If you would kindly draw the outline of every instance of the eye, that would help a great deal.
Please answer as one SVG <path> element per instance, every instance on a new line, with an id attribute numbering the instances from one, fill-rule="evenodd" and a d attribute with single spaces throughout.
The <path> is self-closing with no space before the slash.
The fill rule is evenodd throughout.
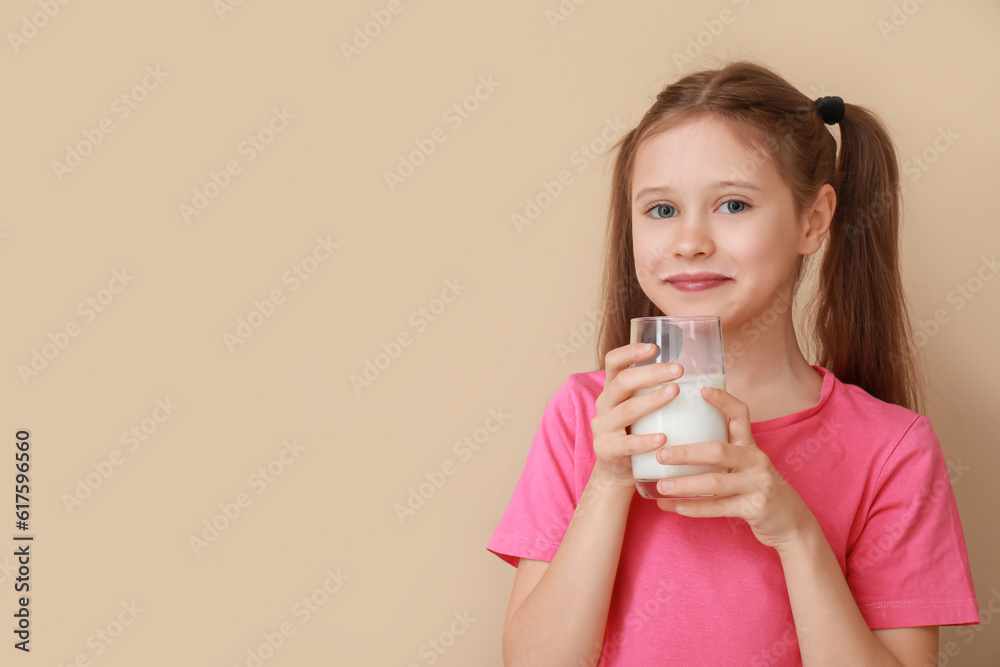
<path id="1" fill-rule="evenodd" d="M 732 207 L 728 208 L 727 212 L 735 214 L 743 213 L 750 208 L 749 204 L 740 200 L 732 199 L 723 202 L 722 207 L 724 210 L 731 205 L 735 205 L 736 209 L 735 211 Z"/>
<path id="2" fill-rule="evenodd" d="M 665 204 L 655 204 L 646 212 L 653 215 L 651 216 L 659 219 L 673 217 L 676 211 L 672 206 Z"/>

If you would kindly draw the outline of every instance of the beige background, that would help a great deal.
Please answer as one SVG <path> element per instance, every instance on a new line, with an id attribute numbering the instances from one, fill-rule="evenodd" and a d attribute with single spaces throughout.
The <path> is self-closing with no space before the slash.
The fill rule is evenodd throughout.
<path id="1" fill-rule="evenodd" d="M 266 634 L 292 628 L 267 665 L 499 665 L 501 627 L 514 570 L 484 550 L 520 473 L 543 407 L 568 374 L 596 368 L 595 339 L 586 323 L 597 302 L 610 162 L 581 160 L 580 145 L 599 145 L 607 122 L 635 124 L 663 83 L 729 56 L 747 56 L 773 67 L 810 95 L 837 95 L 880 112 L 895 133 L 906 183 L 905 280 L 916 322 L 943 310 L 946 322 L 924 338 L 932 419 L 948 460 L 966 467 L 955 484 L 980 605 L 1000 610 L 996 422 L 1000 279 L 975 284 L 976 271 L 1000 249 L 995 210 L 1000 9 L 995 0 L 802 2 L 753 0 L 696 2 L 562 2 L 566 20 L 550 25 L 559 0 L 494 3 L 402 1 L 399 13 L 349 61 L 341 50 L 388 2 L 236 2 L 166 2 L 11 0 L 0 9 L 4 106 L 0 267 L 4 373 L 0 382 L 4 459 L 12 463 L 16 430 L 31 430 L 32 652 L 16 652 L 8 629 L 0 663 L 49 665 L 250 665 Z M 1000 623 L 986 623 L 968 640 L 946 627 L 941 643 L 956 642 L 950 665 L 993 665 L 1000 654 Z M 518 232 L 510 219 L 566 168 L 574 179 L 530 226 Z M 438 127 L 445 141 L 394 191 L 383 176 Z M 223 337 L 276 289 L 284 301 L 232 352 Z M 231 160 L 239 171 L 188 224 L 179 210 Z M 444 465 L 443 484 L 404 523 L 393 508 Z M 409 343 L 358 393 L 349 380 L 401 335 Z M 13 465 L 0 473 L 6 523 L 1 554 L 14 551 Z M 457 127 L 445 111 L 475 92 L 482 76 L 498 84 Z M 9 629 L 15 604 L 13 558 L 0 559 L 0 605 Z M 267 127 L 276 108 L 291 117 L 252 160 L 240 144 Z M 53 168 L 87 133 L 101 140 L 61 181 Z M 510 415 L 477 451 L 452 446 L 486 425 L 491 409 Z M 214 520 L 225 528 L 196 552 L 189 541 Z M 969 281 L 980 290 L 959 309 L 948 293 Z M 36 350 L 51 357 L 37 375 L 20 376 Z M 311 260 L 319 236 L 339 246 L 325 261 Z M 121 434 L 144 423 L 148 434 L 138 447 L 121 442 Z M 315 271 L 295 288 L 290 272 L 297 263 Z M 450 304 L 438 301 L 449 280 L 462 286 Z M 105 300 L 100 313 L 77 308 L 89 298 Z M 144 99 L 124 117 L 121 95 Z M 167 398 L 177 406 L 169 417 L 155 407 Z M 132 278 L 124 289 L 112 277 L 123 270 Z M 133 620 L 121 607 L 134 602 L 141 610 Z M 53 344 L 75 322 L 78 335 Z M 277 477 L 252 477 L 270 464 Z M 301 598 L 317 600 L 307 618 Z M 926 170 L 911 160 L 926 153 Z"/>

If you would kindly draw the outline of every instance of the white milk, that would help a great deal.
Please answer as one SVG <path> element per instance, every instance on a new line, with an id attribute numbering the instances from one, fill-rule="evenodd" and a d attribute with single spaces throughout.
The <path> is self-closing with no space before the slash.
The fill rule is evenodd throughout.
<path id="1" fill-rule="evenodd" d="M 700 388 L 706 386 L 725 389 L 724 374 L 682 375 L 676 382 L 680 390 L 677 396 L 664 406 L 650 414 L 640 418 L 629 428 L 632 434 L 666 433 L 668 446 L 708 441 L 728 442 L 728 430 L 725 416 L 718 409 L 704 401 L 700 393 Z M 632 456 L 633 477 L 637 480 L 651 480 L 720 471 L 725 469 L 714 465 L 664 465 L 655 460 L 655 451 Z M 649 393 L 665 385 L 661 384 L 653 387 L 645 387 L 634 392 L 637 396 Z"/>

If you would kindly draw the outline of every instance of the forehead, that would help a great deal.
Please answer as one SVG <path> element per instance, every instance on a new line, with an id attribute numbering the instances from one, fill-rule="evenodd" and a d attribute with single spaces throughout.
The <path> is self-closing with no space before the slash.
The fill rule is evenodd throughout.
<path id="1" fill-rule="evenodd" d="M 781 179 L 771 160 L 759 146 L 749 146 L 721 120 L 706 116 L 689 120 L 658 133 L 641 143 L 636 153 L 632 181 L 632 194 L 643 188 L 653 186 L 686 189 L 703 189 L 711 182 L 738 180 L 754 182 L 764 189 L 777 185 Z"/>

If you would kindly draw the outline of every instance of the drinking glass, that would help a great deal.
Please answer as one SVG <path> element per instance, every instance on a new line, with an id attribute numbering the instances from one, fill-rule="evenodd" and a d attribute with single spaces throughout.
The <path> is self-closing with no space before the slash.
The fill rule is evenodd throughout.
<path id="1" fill-rule="evenodd" d="M 727 420 L 720 410 L 705 401 L 699 392 L 703 386 L 725 389 L 724 350 L 720 318 L 716 316 L 658 316 L 631 319 L 631 343 L 655 343 L 658 347 L 657 354 L 651 358 L 631 365 L 638 366 L 654 363 L 680 363 L 684 374 L 676 380 L 680 391 L 671 401 L 657 410 L 639 418 L 629 429 L 632 434 L 664 433 L 667 437 L 666 446 L 712 441 L 728 442 Z M 656 461 L 655 451 L 632 456 L 633 475 L 638 491 L 642 497 L 651 499 L 681 496 L 664 496 L 657 491 L 656 484 L 659 479 L 713 472 L 725 472 L 724 468 L 713 465 L 666 465 Z M 654 391 L 668 383 L 637 389 L 633 395 L 641 395 Z"/>

